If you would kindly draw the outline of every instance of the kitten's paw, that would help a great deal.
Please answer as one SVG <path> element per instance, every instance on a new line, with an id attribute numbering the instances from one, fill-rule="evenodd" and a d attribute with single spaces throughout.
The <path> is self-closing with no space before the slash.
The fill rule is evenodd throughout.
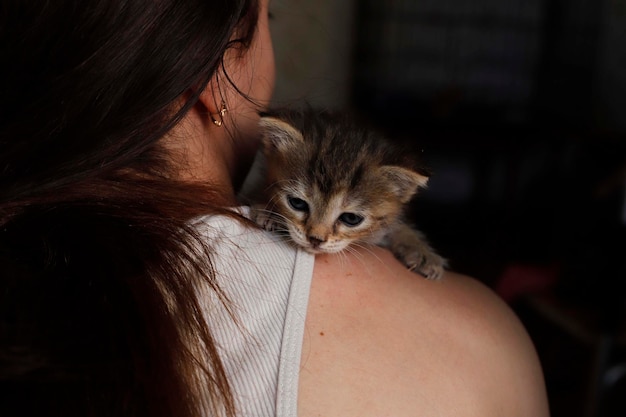
<path id="1" fill-rule="evenodd" d="M 265 210 L 253 209 L 251 212 L 251 219 L 257 224 L 264 229 L 271 232 L 277 230 L 278 224 L 274 218 L 271 213 Z"/>
<path id="2" fill-rule="evenodd" d="M 423 276 L 427 279 L 433 280 L 437 280 L 441 278 L 447 265 L 447 261 L 433 250 L 422 233 L 401 222 L 394 226 L 385 237 L 383 241 L 386 245 L 397 258 L 406 265 L 408 269 Z"/>
<path id="3" fill-rule="evenodd" d="M 399 258 L 406 265 L 408 269 L 421 275 L 430 280 L 437 280 L 441 278 L 447 265 L 447 261 L 445 259 L 433 252 L 424 252 L 412 251 L 401 255 L 396 254 Z"/>

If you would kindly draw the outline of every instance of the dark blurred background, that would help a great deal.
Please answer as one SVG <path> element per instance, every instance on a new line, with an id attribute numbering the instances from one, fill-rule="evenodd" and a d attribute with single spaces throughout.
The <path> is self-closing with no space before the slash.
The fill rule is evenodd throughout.
<path id="1" fill-rule="evenodd" d="M 433 173 L 429 187 L 412 204 L 409 216 L 451 262 L 452 268 L 480 279 L 504 298 L 518 313 L 534 341 L 543 365 L 553 417 L 626 416 L 626 0 L 274 0 L 272 4 L 278 69 L 276 102 L 281 104 L 301 102 L 358 112 L 393 138 L 417 151 Z"/>

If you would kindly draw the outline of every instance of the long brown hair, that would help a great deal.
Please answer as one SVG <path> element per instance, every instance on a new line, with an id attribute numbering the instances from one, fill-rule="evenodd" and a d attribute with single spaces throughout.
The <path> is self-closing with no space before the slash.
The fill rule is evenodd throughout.
<path id="1" fill-rule="evenodd" d="M 223 53 L 230 47 L 247 47 L 254 35 L 259 4 L 254 0 L 75 0 L 35 1 L 7 0 L 0 7 L 0 52 L 5 63 L 0 68 L 0 299 L 0 415 L 75 416 L 196 416 L 202 414 L 236 414 L 231 393 L 209 329 L 205 325 L 194 288 L 200 275 L 219 293 L 210 265 L 210 253 L 200 247 L 188 221 L 195 216 L 220 210 L 213 205 L 215 194 L 207 187 L 168 180 L 168 161 L 158 142 L 196 102 L 201 89 L 220 70 Z M 195 338 L 204 349 L 201 357 L 188 341 Z M 173 104 L 191 91 L 187 101 L 173 112 Z"/>

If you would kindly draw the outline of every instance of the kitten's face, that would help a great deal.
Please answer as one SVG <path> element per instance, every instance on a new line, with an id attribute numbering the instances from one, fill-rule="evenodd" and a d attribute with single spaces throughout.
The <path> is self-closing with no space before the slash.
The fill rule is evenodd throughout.
<path id="1" fill-rule="evenodd" d="M 349 189 L 339 190 L 332 193 L 322 192 L 317 186 L 291 178 L 278 179 L 274 192 L 271 210 L 279 215 L 283 226 L 294 243 L 313 253 L 332 253 L 340 251 L 351 245 L 370 241 L 376 239 L 379 233 L 395 221 L 402 207 L 401 203 L 396 199 L 390 199 L 386 201 L 371 194 Z"/>
<path id="2" fill-rule="evenodd" d="M 263 118 L 262 127 L 267 134 L 264 138 L 265 153 L 268 163 L 267 209 L 275 213 L 279 223 L 295 244 L 313 253 L 332 253 L 341 251 L 351 245 L 377 240 L 398 217 L 404 205 L 412 196 L 419 186 L 425 185 L 426 177 L 404 168 L 380 164 L 375 154 L 370 155 L 366 149 L 345 154 L 337 151 L 346 147 L 337 136 L 328 141 L 317 141 L 305 138 L 306 132 L 302 133 L 285 122 L 272 118 Z M 316 135 L 327 135 L 327 130 L 312 132 Z"/>

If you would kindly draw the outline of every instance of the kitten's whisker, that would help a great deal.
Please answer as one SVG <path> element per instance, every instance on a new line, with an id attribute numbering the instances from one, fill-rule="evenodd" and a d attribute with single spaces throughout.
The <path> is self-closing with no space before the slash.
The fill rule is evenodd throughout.
<path id="1" fill-rule="evenodd" d="M 301 187 L 300 182 L 294 179 L 281 179 L 283 180 L 278 180 L 267 186 L 263 191 L 266 193 L 270 190 L 275 187 L 280 188 L 288 193 L 296 193 Z M 278 193 L 273 193 L 276 194 Z"/>
<path id="2" fill-rule="evenodd" d="M 271 197 L 271 198 L 266 204 L 266 208 L 270 207 L 273 209 L 276 205 L 276 201 L 279 197 L 280 196 L 276 194 Z"/>
<path id="3" fill-rule="evenodd" d="M 255 211 L 268 214 L 271 218 L 277 221 L 284 222 L 285 225 L 291 222 L 290 219 L 283 215 L 277 212 L 270 209 L 264 208 L 259 208 Z"/>
<path id="4" fill-rule="evenodd" d="M 284 179 L 278 180 L 268 185 L 265 189 L 266 191 L 272 187 L 273 186 L 285 183 L 290 184 L 298 184 L 298 181 L 294 179 L 288 178 Z"/>
<path id="5" fill-rule="evenodd" d="M 366 243 L 358 242 L 354 242 L 352 245 L 361 249 L 368 252 L 369 253 L 374 256 L 374 258 L 380 262 L 380 263 L 384 264 L 383 260 L 371 249 L 371 245 Z M 356 251 L 355 247 L 352 249 Z M 362 258 L 361 254 L 358 255 Z"/>
<path id="6" fill-rule="evenodd" d="M 343 250 L 339 252 L 339 257 L 340 265 L 342 268 L 346 268 L 349 263 L 348 256 L 349 250 L 350 252 L 354 249 L 348 247 Z"/>
<path id="7" fill-rule="evenodd" d="M 260 209 L 255 209 L 259 212 L 266 213 L 273 217 L 273 218 L 277 218 L 282 220 L 289 221 L 289 219 L 283 215 L 277 212 L 270 209 L 264 208 L 265 209 L 258 208 Z"/>
<path id="8" fill-rule="evenodd" d="M 348 257 L 348 253 L 352 254 L 362 265 L 365 265 L 364 261 L 362 256 L 356 248 L 351 245 L 346 248 L 342 251 L 347 262 Z"/>

